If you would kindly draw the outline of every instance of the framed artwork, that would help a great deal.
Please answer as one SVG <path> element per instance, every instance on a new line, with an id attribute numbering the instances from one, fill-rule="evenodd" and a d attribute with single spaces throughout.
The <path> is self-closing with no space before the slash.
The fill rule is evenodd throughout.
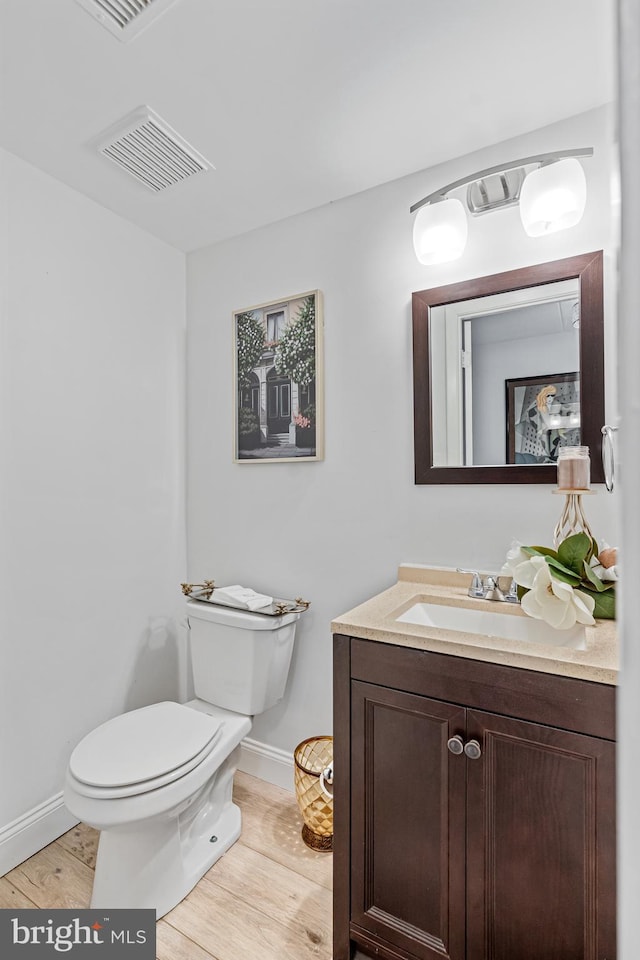
<path id="1" fill-rule="evenodd" d="M 553 464 L 557 462 L 559 447 L 581 444 L 580 396 L 580 372 L 571 372 L 506 380 L 506 447 L 508 464 Z"/>
<path id="2" fill-rule="evenodd" d="M 324 455 L 322 317 L 321 293 L 317 290 L 233 312 L 234 386 L 234 461 L 238 463 L 321 461 Z"/>

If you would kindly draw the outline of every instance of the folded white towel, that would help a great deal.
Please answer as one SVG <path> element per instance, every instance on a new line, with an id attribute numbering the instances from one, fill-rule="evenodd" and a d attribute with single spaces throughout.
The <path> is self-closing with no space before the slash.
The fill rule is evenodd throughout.
<path id="1" fill-rule="evenodd" d="M 271 605 L 273 601 L 272 597 L 255 593 L 253 597 L 246 601 L 248 609 L 252 611 L 263 609 Z"/>
<path id="2" fill-rule="evenodd" d="M 272 597 L 258 593 L 250 588 L 247 588 L 240 585 L 233 585 L 225 587 L 216 587 L 211 599 L 215 602 L 235 607 L 252 611 L 258 610 L 270 605 L 273 601 Z"/>

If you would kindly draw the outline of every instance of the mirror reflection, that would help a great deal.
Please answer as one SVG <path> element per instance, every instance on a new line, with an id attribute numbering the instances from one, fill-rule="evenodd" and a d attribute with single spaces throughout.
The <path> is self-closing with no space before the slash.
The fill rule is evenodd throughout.
<path id="1" fill-rule="evenodd" d="M 589 446 L 593 481 L 601 483 L 601 427 L 604 422 L 604 335 L 602 250 L 414 292 L 412 296 L 413 340 L 415 480 L 417 484 L 446 483 L 556 483 L 558 453 L 565 445 Z"/>
<path id="2" fill-rule="evenodd" d="M 517 464 L 555 464 L 562 445 L 580 445 L 580 291 L 577 277 L 563 281 L 466 300 L 432 306 L 429 319 L 433 465 L 441 467 Z"/>

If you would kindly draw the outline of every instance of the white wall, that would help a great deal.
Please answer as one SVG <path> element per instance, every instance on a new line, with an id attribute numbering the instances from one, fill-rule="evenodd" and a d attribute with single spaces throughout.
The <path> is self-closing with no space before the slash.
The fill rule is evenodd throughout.
<path id="1" fill-rule="evenodd" d="M 0 163 L 2 239 L 0 243 L 0 431 L 2 462 L 0 485 L 2 625 L 0 679 L 0 874 L 53 838 L 66 824 L 60 797 L 66 763 L 75 742 L 104 719 L 144 703 L 178 696 L 178 618 L 183 608 L 179 585 L 184 576 L 184 404 L 185 256 L 9 154 L 1 152 Z"/>
<path id="2" fill-rule="evenodd" d="M 548 486 L 415 486 L 413 480 L 411 329 L 411 291 L 599 249 L 605 249 L 608 419 L 612 421 L 615 361 L 615 279 L 609 184 L 613 140 L 611 111 L 601 109 L 188 255 L 188 513 L 189 579 L 212 577 L 220 584 L 238 582 L 287 597 L 303 596 L 313 603 L 301 621 L 286 701 L 255 721 L 252 738 L 288 752 L 304 737 L 331 731 L 331 619 L 396 581 L 396 566 L 403 561 L 490 568 L 500 564 L 513 536 L 524 542 L 549 541 L 561 507 Z M 318 288 L 323 291 L 325 307 L 326 458 L 321 463 L 232 464 L 232 310 Z M 580 226 L 536 241 L 523 235 L 516 208 L 472 222 L 466 255 L 456 263 L 429 268 L 419 266 L 412 251 L 410 205 L 442 184 L 500 162 L 545 151 L 591 145 L 596 155 L 584 164 L 588 181 L 588 207 Z M 614 500 L 601 489 L 589 502 L 588 513 L 595 533 L 616 542 Z"/>
<path id="3" fill-rule="evenodd" d="M 622 599 L 619 629 L 621 636 L 621 682 L 618 704 L 618 804 L 619 960 L 636 960 L 638 953 L 638 907 L 640 888 L 638 865 L 640 854 L 640 824 L 638 818 L 638 798 L 640 791 L 640 652 L 638 625 L 640 618 L 640 501 L 638 495 L 638 477 L 640 473 L 640 391 L 638 387 L 638 372 L 640 364 L 640 274 L 640 184 L 638 178 L 640 154 L 640 8 L 634 0 L 619 0 L 621 176 L 623 197 L 620 269 L 620 397 L 622 416 L 620 427 L 620 464 L 621 512 L 624 519 L 621 544 L 625 578 L 621 584 Z"/>

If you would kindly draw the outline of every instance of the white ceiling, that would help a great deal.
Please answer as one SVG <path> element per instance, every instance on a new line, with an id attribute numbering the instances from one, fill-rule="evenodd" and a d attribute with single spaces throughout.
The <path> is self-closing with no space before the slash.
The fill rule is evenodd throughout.
<path id="1" fill-rule="evenodd" d="M 615 96 L 614 0 L 393 0 L 178 0 L 131 43 L 121 43 L 74 0 L 0 0 L 0 145 L 176 247 L 188 251 L 335 200 L 613 100 Z M 155 195 L 101 156 L 88 142 L 121 117 L 146 103 L 216 167 Z"/>

